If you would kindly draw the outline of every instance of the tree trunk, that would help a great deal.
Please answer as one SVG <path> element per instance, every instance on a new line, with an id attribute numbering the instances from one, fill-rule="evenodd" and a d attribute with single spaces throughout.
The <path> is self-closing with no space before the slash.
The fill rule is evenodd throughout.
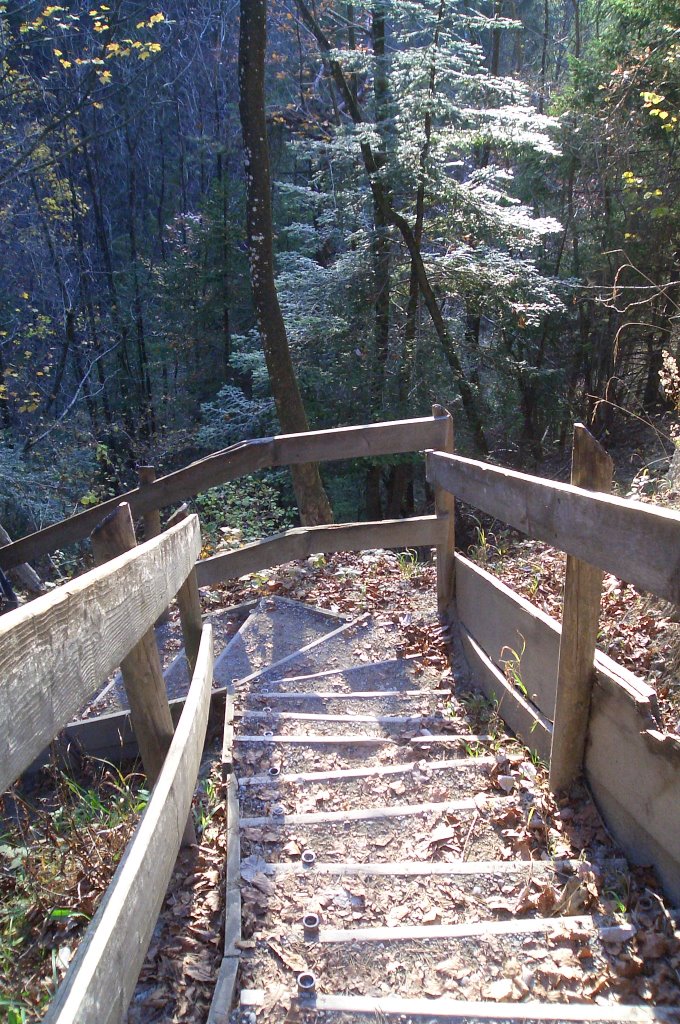
<path id="1" fill-rule="evenodd" d="M 240 0 L 239 70 L 239 107 L 245 154 L 246 176 L 247 224 L 252 291 L 272 390 L 282 430 L 287 433 L 303 432 L 309 428 L 291 357 L 275 284 L 269 160 L 265 111 L 264 72 L 267 0 Z M 294 488 L 303 525 L 314 525 L 332 522 L 332 513 L 316 464 L 291 466 Z"/>

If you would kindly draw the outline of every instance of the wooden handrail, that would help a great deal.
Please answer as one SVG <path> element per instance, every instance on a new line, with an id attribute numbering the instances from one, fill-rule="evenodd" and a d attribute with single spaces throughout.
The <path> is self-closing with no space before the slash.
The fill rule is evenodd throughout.
<path id="1" fill-rule="evenodd" d="M 195 671 L 185 705 L 159 778 L 152 792 L 150 802 L 60 987 L 44 1018 L 45 1024 L 113 1024 L 123 1018 L 130 1002 L 177 856 L 184 822 L 190 809 L 205 738 L 213 673 L 212 626 L 205 625 Z"/>
<path id="2" fill-rule="evenodd" d="M 208 586 L 290 561 L 306 558 L 314 554 L 353 550 L 368 550 L 387 547 L 432 546 L 441 544 L 447 536 L 447 517 L 425 516 L 405 519 L 297 528 L 197 562 L 196 570 L 199 586 Z"/>
<path id="3" fill-rule="evenodd" d="M 0 792 L 4 791 L 64 727 L 155 621 L 190 573 L 202 547 L 198 519 L 195 514 L 167 532 L 0 618 Z"/>
<path id="4" fill-rule="evenodd" d="M 233 445 L 141 487 L 136 488 L 0 548 L 0 568 L 5 570 L 86 538 L 98 523 L 122 501 L 128 502 L 134 515 L 141 515 L 183 500 L 220 484 L 260 470 L 310 462 L 333 461 L 357 457 L 397 454 L 444 446 L 448 424 L 447 416 L 422 418 L 339 428 L 248 440 Z"/>
<path id="5" fill-rule="evenodd" d="M 571 485 L 551 481 L 442 452 L 427 452 L 427 479 L 465 501 L 538 540 L 542 540 L 643 590 L 680 605 L 680 513 L 654 506 L 588 491 Z"/>

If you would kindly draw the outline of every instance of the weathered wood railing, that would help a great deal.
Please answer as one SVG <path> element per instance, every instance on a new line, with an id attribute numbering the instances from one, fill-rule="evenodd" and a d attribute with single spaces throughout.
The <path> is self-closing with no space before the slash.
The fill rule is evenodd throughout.
<path id="1" fill-rule="evenodd" d="M 437 411 L 432 417 L 348 427 L 247 440 L 215 453 L 173 473 L 145 483 L 141 486 L 0 548 L 0 569 L 8 569 L 88 537 L 96 525 L 122 501 L 127 502 L 136 517 L 182 501 L 218 485 L 260 470 L 310 462 L 333 461 L 369 456 L 380 456 L 418 451 L 430 448 L 448 451 L 447 440 L 451 435 L 450 418 L 441 407 L 435 407 Z"/>
<path id="2" fill-rule="evenodd" d="M 180 590 L 186 612 L 188 580 L 195 587 L 194 564 L 202 546 L 197 517 L 193 515 L 140 547 L 134 547 L 90 572 L 0 619 L 0 791 L 4 791 L 71 719 L 117 666 L 129 660 L 160 613 Z M 197 651 L 189 693 L 174 736 L 167 699 L 155 691 L 154 663 L 144 663 L 142 672 L 132 663 L 125 684 L 140 685 L 135 731 L 146 735 L 146 751 L 139 735 L 145 767 L 154 784 L 150 802 L 44 1020 L 50 1024 L 99 1024 L 121 1020 L 131 998 L 181 843 L 187 836 L 187 821 L 205 737 L 213 674 L 212 626 L 204 626 L 197 645 L 198 621 L 186 615 L 185 645 Z M 123 504 L 112 520 L 123 534 L 130 510 Z M 109 529 L 106 542 L 114 543 L 114 533 Z M 134 533 L 124 542 L 134 545 Z"/>
<path id="3" fill-rule="evenodd" d="M 144 514 L 244 474 L 272 466 L 426 450 L 427 476 L 435 491 L 436 515 L 409 519 L 298 529 L 198 562 L 195 576 L 201 586 L 316 553 L 382 547 L 429 545 L 437 547 L 439 611 L 455 611 L 464 648 L 477 684 L 498 701 L 502 718 L 528 743 L 548 759 L 552 751 L 551 781 L 566 783 L 582 765 L 607 821 L 631 856 L 655 863 L 673 896 L 680 898 L 680 818 L 676 812 L 680 789 L 680 739 L 662 733 L 654 691 L 595 649 L 599 576 L 588 567 L 611 573 L 645 591 L 680 605 L 680 514 L 596 492 L 603 484 L 575 473 L 572 484 L 557 483 L 454 455 L 451 417 L 437 405 L 432 417 L 249 441 L 222 451 L 125 495 L 135 513 Z M 576 582 L 561 626 L 454 550 L 454 502 L 457 497 L 529 535 L 568 553 L 589 583 Z M 102 515 L 122 499 L 118 498 L 0 549 L 0 566 L 8 567 L 85 537 Z M 553 742 L 556 703 L 571 740 L 559 750 Z M 514 674 L 520 678 L 520 688 L 509 677 L 507 651 L 519 651 Z M 588 614 L 574 614 L 574 599 L 584 607 Z M 558 672 L 560 681 L 563 711 L 557 693 Z"/>
<path id="4" fill-rule="evenodd" d="M 567 580 L 573 594 L 586 593 L 588 607 L 585 624 L 566 592 L 562 626 L 479 567 L 457 553 L 454 562 L 454 600 L 450 606 L 475 683 L 498 704 L 501 717 L 526 743 L 550 761 L 551 782 L 556 790 L 569 783 L 581 767 L 610 829 L 633 861 L 655 864 L 671 897 L 680 900 L 680 736 L 663 733 L 655 692 L 640 679 L 594 648 L 599 608 L 599 584 L 596 572 L 583 588 L 581 579 Z M 592 489 L 545 480 L 434 450 L 426 454 L 428 479 L 433 485 L 535 538 L 566 552 L 584 568 L 595 567 L 675 604 L 680 604 L 680 513 L 596 492 L 598 479 L 590 479 Z M 606 472 L 599 474 L 600 485 L 606 482 Z"/>

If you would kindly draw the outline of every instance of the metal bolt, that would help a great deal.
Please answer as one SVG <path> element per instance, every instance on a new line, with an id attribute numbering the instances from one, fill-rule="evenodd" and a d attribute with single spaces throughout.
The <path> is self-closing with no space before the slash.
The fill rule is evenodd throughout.
<path id="1" fill-rule="evenodd" d="M 285 816 L 286 812 L 284 805 L 280 803 L 276 803 L 271 806 L 271 814 L 276 817 L 281 817 Z"/>
<path id="2" fill-rule="evenodd" d="M 315 853 L 312 850 L 308 849 L 302 852 L 301 857 L 301 861 L 303 865 L 308 867 L 313 865 L 315 863 L 316 857 Z"/>
<path id="3" fill-rule="evenodd" d="M 273 778 L 277 778 L 280 774 L 280 767 L 277 766 L 273 766 L 268 769 L 268 774 Z"/>
<path id="4" fill-rule="evenodd" d="M 264 731 L 262 735 L 266 738 L 270 738 L 274 736 L 274 735 L 273 731 L 269 730 L 265 731 Z"/>

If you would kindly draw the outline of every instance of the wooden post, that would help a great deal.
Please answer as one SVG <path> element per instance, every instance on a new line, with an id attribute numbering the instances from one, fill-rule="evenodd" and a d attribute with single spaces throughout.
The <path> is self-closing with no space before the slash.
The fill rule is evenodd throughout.
<path id="1" fill-rule="evenodd" d="M 551 751 L 549 781 L 553 792 L 564 790 L 574 781 L 582 769 L 587 735 L 594 668 L 594 659 L 598 628 L 603 574 L 601 570 L 572 556 L 567 556 L 554 723 Z M 609 493 L 612 489 L 613 461 L 584 426 L 577 423 L 574 427 L 571 484 L 585 489 Z"/>
<path id="2" fill-rule="evenodd" d="M 41 579 L 38 575 L 28 563 L 24 563 L 14 567 L 11 571 L 16 577 L 24 588 L 33 594 L 41 594 L 45 592 L 45 588 Z M 4 546 L 12 543 L 11 537 L 0 523 L 0 546 Z"/>
<path id="3" fill-rule="evenodd" d="M 131 718 L 141 757 L 150 788 L 154 785 L 159 776 L 174 733 L 174 729 L 153 626 L 121 661 L 121 672 L 130 707 Z M 92 533 L 91 538 L 96 565 L 100 565 L 137 545 L 130 506 L 123 501 Z M 185 827 L 182 846 L 197 842 L 191 815 Z"/>
<path id="4" fill-rule="evenodd" d="M 177 593 L 177 597 L 186 655 L 190 676 L 194 674 L 202 633 L 202 612 L 198 587 L 196 569 L 193 568 Z M 189 515 L 187 503 L 184 503 L 172 514 L 167 523 L 167 528 L 174 526 Z"/>
<path id="5" fill-rule="evenodd" d="M 160 512 L 158 508 L 153 508 L 143 513 L 144 535 L 144 539 L 148 540 L 160 535 L 162 529 L 161 524 Z M 149 485 L 155 482 L 156 478 L 156 472 L 154 467 L 149 465 L 138 465 L 137 468 L 140 492 Z M 159 626 L 169 622 L 169 611 L 166 609 L 159 617 L 154 625 Z"/>
<path id="6" fill-rule="evenodd" d="M 435 486 L 435 509 L 437 516 L 447 516 L 447 529 L 446 540 L 436 548 L 437 570 L 437 605 L 440 618 L 444 618 L 453 599 L 455 587 L 455 500 L 453 495 L 439 486 Z M 433 417 L 447 417 L 444 442 L 439 450 L 452 454 L 454 450 L 454 432 L 452 415 L 442 406 L 436 403 L 432 408 Z"/>

